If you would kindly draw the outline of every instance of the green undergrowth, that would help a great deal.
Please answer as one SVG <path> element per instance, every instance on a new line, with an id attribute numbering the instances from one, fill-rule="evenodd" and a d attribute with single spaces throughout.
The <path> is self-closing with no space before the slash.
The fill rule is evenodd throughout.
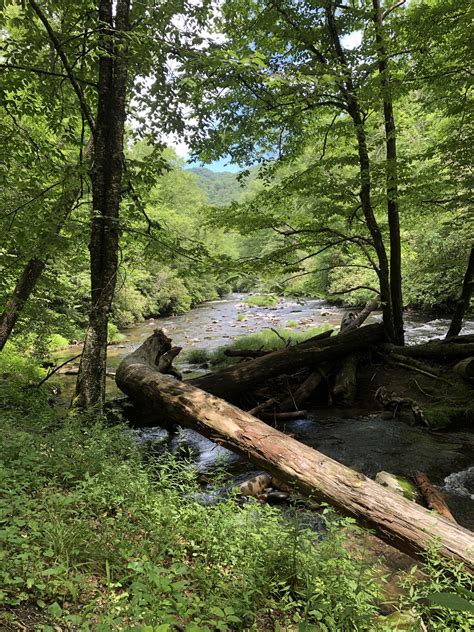
<path id="1" fill-rule="evenodd" d="M 258 332 L 246 335 L 239 336 L 229 344 L 214 350 L 209 350 L 202 348 L 190 349 L 183 356 L 186 361 L 193 364 L 209 363 L 214 366 L 222 366 L 235 363 L 238 359 L 229 357 L 224 354 L 227 349 L 238 350 L 246 349 L 257 350 L 272 350 L 284 348 L 285 346 L 300 343 L 329 329 L 329 326 L 323 325 L 323 326 L 308 329 L 304 331 L 296 331 L 290 328 L 274 328 L 276 329 L 265 328 Z"/>
<path id="2" fill-rule="evenodd" d="M 278 304 L 279 300 L 278 296 L 271 294 L 266 295 L 260 295 L 250 296 L 244 299 L 243 303 L 250 307 L 274 307 Z"/>
<path id="3" fill-rule="evenodd" d="M 157 460 L 143 455 L 125 426 L 107 427 L 99 415 L 60 416 L 48 403 L 48 392 L 30 387 L 41 372 L 18 359 L 0 357 L 0 368 L 11 378 L 2 380 L 0 470 L 2 480 L 0 502 L 0 629 L 18 629 L 26 618 L 29 628 L 46 632 L 57 630 L 138 630 L 143 632 L 237 630 L 311 629 L 325 631 L 354 630 L 391 630 L 380 616 L 383 583 L 374 576 L 375 569 L 351 554 L 346 544 L 347 530 L 356 529 L 350 520 L 336 520 L 330 512 L 324 534 L 309 530 L 297 510 L 285 516 L 277 509 L 252 503 L 240 506 L 233 496 L 212 507 L 200 505 L 195 496 L 200 489 L 195 472 L 189 463 L 168 457 Z M 417 607 L 419 597 L 428 594 L 416 577 L 407 576 L 407 608 Z M 443 607 L 435 613 L 441 623 L 450 613 Z M 431 619 L 426 605 L 418 605 L 427 622 Z M 463 626 L 432 629 L 468 630 Z M 445 579 L 439 585 L 446 588 Z"/>

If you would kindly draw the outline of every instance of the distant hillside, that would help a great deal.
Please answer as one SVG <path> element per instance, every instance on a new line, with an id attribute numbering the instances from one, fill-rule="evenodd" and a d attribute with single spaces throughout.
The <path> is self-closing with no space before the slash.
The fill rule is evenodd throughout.
<path id="1" fill-rule="evenodd" d="M 241 197 L 246 187 L 242 188 L 237 179 L 238 174 L 227 172 L 214 172 L 206 168 L 197 167 L 189 170 L 196 175 L 199 181 L 199 185 L 203 191 L 207 194 L 210 205 L 223 206 L 228 204 L 233 201 L 238 201 Z"/>

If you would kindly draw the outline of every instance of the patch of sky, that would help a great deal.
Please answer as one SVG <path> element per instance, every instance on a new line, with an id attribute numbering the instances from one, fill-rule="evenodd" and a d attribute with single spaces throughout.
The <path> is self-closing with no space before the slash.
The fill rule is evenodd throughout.
<path id="1" fill-rule="evenodd" d="M 238 165 L 230 163 L 230 157 L 225 157 L 210 163 L 203 163 L 198 160 L 187 160 L 186 169 L 189 169 L 197 167 L 204 167 L 214 172 L 223 172 L 238 173 L 241 169 Z"/>

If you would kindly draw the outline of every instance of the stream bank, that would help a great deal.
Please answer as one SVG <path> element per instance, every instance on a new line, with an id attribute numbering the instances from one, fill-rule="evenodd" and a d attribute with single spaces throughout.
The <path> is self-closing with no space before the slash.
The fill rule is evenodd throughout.
<path id="1" fill-rule="evenodd" d="M 300 441 L 371 477 L 381 470 L 409 477 L 418 469 L 427 472 L 434 483 L 439 485 L 448 496 L 448 502 L 457 520 L 464 526 L 474 529 L 474 470 L 471 466 L 474 461 L 474 448 L 469 443 L 473 435 L 466 431 L 435 434 L 416 426 L 411 427 L 395 419 L 385 419 L 383 414 L 369 410 L 365 407 L 343 411 L 319 407 L 309 411 L 308 418 L 285 423 L 281 429 L 292 434 Z M 186 314 L 172 318 L 154 319 L 124 331 L 126 342 L 109 348 L 109 367 L 113 370 L 124 356 L 137 346 L 157 328 L 163 328 L 175 343 L 187 349 L 200 348 L 211 350 L 229 343 L 237 336 L 256 332 L 265 327 L 283 327 L 294 320 L 299 331 L 323 325 L 338 326 L 345 310 L 329 305 L 325 301 L 314 300 L 303 303 L 283 299 L 273 308 L 249 307 L 242 302 L 243 294 L 224 300 L 207 303 Z M 236 484 L 254 475 L 257 471 L 244 460 L 190 430 L 183 430 L 176 436 L 170 436 L 162 428 L 148 428 L 135 431 L 138 442 L 164 443 L 171 449 L 187 456 L 201 472 L 205 473 L 223 463 Z M 425 320 L 418 314 L 406 314 L 407 342 L 421 342 L 444 335 L 449 321 L 442 319 Z M 178 358 L 177 367 L 191 376 L 207 370 Z M 113 379 L 108 379 L 110 395 L 116 394 Z M 467 325 L 465 333 L 474 332 L 474 324 L 471 320 Z M 379 315 L 371 315 L 369 322 L 379 321 Z M 73 385 L 73 379 L 62 377 L 63 392 L 66 379 Z M 238 314 L 245 314 L 245 319 L 238 320 Z M 71 356 L 78 352 L 74 349 L 69 349 Z"/>

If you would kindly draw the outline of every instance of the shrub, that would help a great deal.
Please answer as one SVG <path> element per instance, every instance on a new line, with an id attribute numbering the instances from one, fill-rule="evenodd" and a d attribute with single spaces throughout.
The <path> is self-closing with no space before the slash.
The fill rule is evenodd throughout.
<path id="1" fill-rule="evenodd" d="M 197 348 L 195 349 L 188 349 L 183 356 L 184 360 L 189 363 L 194 364 L 201 364 L 209 361 L 210 355 L 208 349 Z"/>
<path id="2" fill-rule="evenodd" d="M 119 332 L 118 327 L 114 324 L 115 323 L 109 322 L 107 326 L 107 330 L 108 340 L 109 343 L 116 343 L 121 341 L 125 339 L 125 336 Z"/>
<path id="3" fill-rule="evenodd" d="M 61 350 L 68 347 L 69 343 L 68 339 L 63 336 L 59 334 L 52 334 L 48 340 L 48 347 L 50 351 L 56 351 Z"/>

